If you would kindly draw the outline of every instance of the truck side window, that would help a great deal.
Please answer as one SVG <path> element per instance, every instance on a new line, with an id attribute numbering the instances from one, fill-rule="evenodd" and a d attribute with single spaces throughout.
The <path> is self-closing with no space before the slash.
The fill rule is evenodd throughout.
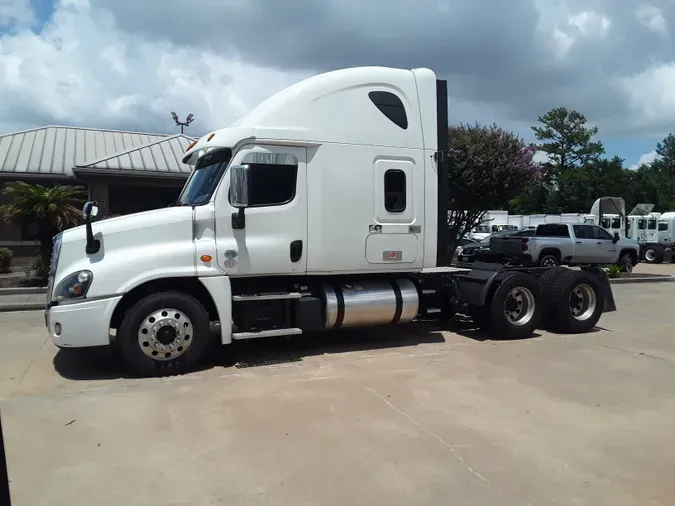
<path id="1" fill-rule="evenodd" d="M 249 207 L 265 207 L 283 205 L 289 203 L 294 199 L 296 190 L 298 163 L 297 158 L 291 155 L 259 152 L 253 152 L 246 155 L 243 162 L 250 167 L 252 183 Z"/>
<path id="2" fill-rule="evenodd" d="M 595 239 L 604 240 L 613 240 L 613 235 L 608 232 L 604 229 L 596 226 L 591 227 L 592 228 L 595 236 Z"/>
<path id="3" fill-rule="evenodd" d="M 402 213 L 406 208 L 406 175 L 404 171 L 399 169 L 387 169 L 384 175 L 384 186 L 385 210 L 391 213 Z"/>
<path id="4" fill-rule="evenodd" d="M 603 228 L 609 228 L 610 224 L 610 222 L 609 218 L 602 218 L 600 221 L 600 226 Z"/>
<path id="5" fill-rule="evenodd" d="M 545 224 L 538 226 L 535 233 L 535 237 L 569 237 L 569 232 L 567 224 Z"/>
<path id="6" fill-rule="evenodd" d="M 573 231 L 576 238 L 580 239 L 584 239 L 589 238 L 587 232 L 589 228 L 588 226 L 578 225 L 573 225 Z"/>
<path id="7" fill-rule="evenodd" d="M 658 225 L 658 231 L 667 231 L 668 229 L 668 223 L 666 222 L 659 222 Z"/>
<path id="8" fill-rule="evenodd" d="M 647 220 L 643 219 L 639 219 L 638 222 L 638 229 L 641 230 L 645 230 L 647 225 Z"/>
<path id="9" fill-rule="evenodd" d="M 656 230 L 657 226 L 657 223 L 655 219 L 650 219 L 648 222 L 648 230 Z"/>
<path id="10" fill-rule="evenodd" d="M 391 92 L 383 91 L 371 91 L 368 95 L 372 103 L 391 121 L 399 127 L 406 130 L 408 126 L 408 122 L 405 108 L 400 98 Z"/>
<path id="11" fill-rule="evenodd" d="M 612 218 L 611 227 L 613 229 L 620 229 L 621 227 L 621 222 L 620 218 Z"/>

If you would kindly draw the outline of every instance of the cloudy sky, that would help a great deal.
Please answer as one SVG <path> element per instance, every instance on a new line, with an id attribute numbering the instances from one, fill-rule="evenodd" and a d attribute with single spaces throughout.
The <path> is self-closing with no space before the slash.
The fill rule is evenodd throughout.
<path id="1" fill-rule="evenodd" d="M 529 126 L 550 108 L 563 105 L 580 110 L 599 128 L 609 155 L 620 154 L 628 165 L 650 160 L 656 142 L 675 130 L 675 0 L 415 0 L 0 0 L 0 133 L 53 124 L 159 132 L 175 131 L 169 112 L 194 113 L 196 120 L 188 133 L 198 135 L 230 123 L 266 96 L 308 75 L 345 66 L 372 65 L 431 68 L 449 81 L 451 122 L 496 122 L 531 139 Z"/>

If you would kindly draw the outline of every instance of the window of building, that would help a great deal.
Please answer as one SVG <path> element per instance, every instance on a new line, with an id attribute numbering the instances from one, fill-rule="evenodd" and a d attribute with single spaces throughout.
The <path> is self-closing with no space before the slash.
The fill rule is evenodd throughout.
<path id="1" fill-rule="evenodd" d="M 651 220 L 648 220 L 648 230 L 656 230 L 657 228 L 657 220 L 653 219 L 649 219 Z"/>
<path id="2" fill-rule="evenodd" d="M 371 91 L 368 95 L 372 103 L 391 121 L 402 129 L 407 129 L 408 123 L 406 111 L 401 99 L 393 93 L 384 91 Z"/>
<path id="3" fill-rule="evenodd" d="M 294 199 L 296 191 L 298 164 L 297 158 L 291 155 L 261 152 L 252 152 L 246 155 L 242 163 L 249 166 L 251 181 L 251 193 L 249 197 L 249 207 L 265 207 L 282 205 L 290 202 Z"/>
<path id="4" fill-rule="evenodd" d="M 668 229 L 668 223 L 666 222 L 659 222 L 658 225 L 658 231 L 667 231 Z"/>
<path id="5" fill-rule="evenodd" d="M 402 213 L 406 208 L 406 176 L 404 171 L 399 169 L 388 169 L 384 175 L 385 210 L 391 213 Z"/>

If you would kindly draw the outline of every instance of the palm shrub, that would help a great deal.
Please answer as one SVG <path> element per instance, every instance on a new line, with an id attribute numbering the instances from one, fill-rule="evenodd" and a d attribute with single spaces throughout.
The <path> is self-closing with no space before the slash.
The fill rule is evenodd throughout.
<path id="1" fill-rule="evenodd" d="M 70 227 L 81 224 L 82 220 L 81 211 L 81 206 L 88 196 L 86 190 L 80 186 L 58 185 L 50 187 L 39 184 L 32 185 L 22 181 L 14 181 L 6 184 L 3 193 L 8 203 L 0 207 L 0 216 L 4 221 L 20 225 L 28 223 L 36 224 L 37 238 L 40 243 L 40 252 L 39 263 L 43 268 L 39 270 L 38 277 L 46 277 L 47 268 L 50 262 L 53 236 Z"/>

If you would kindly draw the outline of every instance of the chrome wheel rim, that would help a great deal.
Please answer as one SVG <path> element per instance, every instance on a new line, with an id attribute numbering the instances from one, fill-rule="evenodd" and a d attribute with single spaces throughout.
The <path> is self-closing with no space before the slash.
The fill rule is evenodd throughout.
<path id="1" fill-rule="evenodd" d="M 544 259 L 543 264 L 544 267 L 552 267 L 556 266 L 556 260 L 551 257 L 549 257 Z"/>
<path id="2" fill-rule="evenodd" d="M 533 293 L 528 289 L 524 287 L 515 287 L 508 293 L 504 303 L 504 315 L 511 324 L 518 326 L 524 325 L 531 321 L 534 315 L 535 309 L 535 299 Z"/>
<path id="3" fill-rule="evenodd" d="M 626 256 L 624 260 L 624 265 L 625 269 L 627 272 L 631 272 L 633 268 L 632 258 L 630 256 Z"/>
<path id="4" fill-rule="evenodd" d="M 649 261 L 654 261 L 656 257 L 656 254 L 654 250 L 652 249 L 648 249 L 645 253 L 645 258 Z"/>
<path id="5" fill-rule="evenodd" d="M 193 325 L 189 318 L 182 312 L 173 308 L 162 308 L 145 317 L 138 330 L 138 342 L 142 351 L 153 360 L 164 361 L 172 360 L 184 354 L 189 347 L 193 340 Z"/>
<path id="6" fill-rule="evenodd" d="M 584 321 L 591 317 L 596 309 L 597 297 L 593 288 L 586 284 L 579 284 L 572 291 L 569 298 L 569 308 L 570 312 L 574 318 L 580 321 Z"/>

